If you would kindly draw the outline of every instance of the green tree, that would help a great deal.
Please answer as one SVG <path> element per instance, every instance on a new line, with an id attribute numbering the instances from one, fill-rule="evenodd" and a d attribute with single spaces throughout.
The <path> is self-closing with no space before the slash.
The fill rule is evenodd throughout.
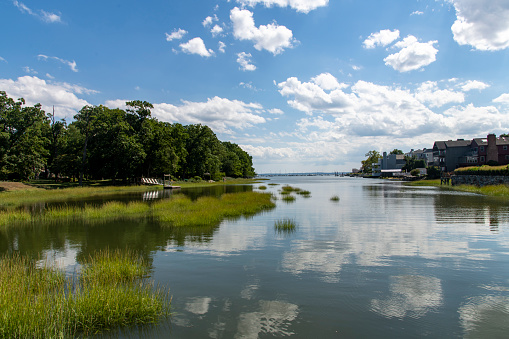
<path id="1" fill-rule="evenodd" d="M 47 118 L 39 103 L 32 107 L 26 106 L 23 98 L 19 99 L 15 101 L 7 96 L 5 92 L 0 91 L 0 175 L 4 178 L 16 178 L 25 180 L 31 177 L 36 176 L 40 173 L 46 164 L 48 153 L 47 148 L 48 141 L 46 132 L 49 125 Z"/>
<path id="2" fill-rule="evenodd" d="M 405 156 L 405 164 L 402 168 L 402 170 L 411 172 L 413 169 L 422 168 L 426 168 L 426 164 L 425 160 L 421 159 L 418 160 L 415 156 Z"/>
<path id="3" fill-rule="evenodd" d="M 382 157 L 381 155 L 378 151 L 374 150 L 368 151 L 365 155 L 367 158 L 360 163 L 362 163 L 361 170 L 364 173 L 372 173 L 372 165 L 377 163 L 379 159 L 383 158 Z"/>
<path id="4" fill-rule="evenodd" d="M 393 149 L 390 153 L 391 154 L 400 155 L 404 154 L 402 150 L 397 149 Z"/>

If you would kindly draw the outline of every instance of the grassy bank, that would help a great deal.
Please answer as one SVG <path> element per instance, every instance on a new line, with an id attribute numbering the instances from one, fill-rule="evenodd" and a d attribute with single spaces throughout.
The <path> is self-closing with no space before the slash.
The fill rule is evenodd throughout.
<path id="1" fill-rule="evenodd" d="M 446 189 L 458 191 L 475 193 L 484 195 L 488 196 L 497 197 L 509 198 L 509 186 L 505 185 L 496 185 L 479 187 L 472 185 L 460 185 L 456 186 L 446 185 L 440 185 L 440 179 L 435 180 L 423 180 L 405 183 L 405 185 L 410 186 L 427 186 L 440 187 Z"/>
<path id="2" fill-rule="evenodd" d="M 168 291 L 153 286 L 143 278 L 147 270 L 145 263 L 138 259 L 136 255 L 128 251 L 116 252 L 104 251 L 84 262 L 81 274 L 74 278 L 66 277 L 62 271 L 52 267 L 37 268 L 34 262 L 18 255 L 0 257 L 0 333 L 0 338 L 45 338 L 87 336 L 118 327 L 140 324 L 153 323 L 169 315 L 170 301 Z"/>
<path id="3" fill-rule="evenodd" d="M 225 218 L 253 215 L 261 211 L 273 208 L 275 205 L 270 194 L 254 192 L 227 193 L 219 197 L 202 197 L 194 201 L 183 195 L 176 195 L 172 198 L 158 201 L 152 204 L 141 202 L 124 203 L 112 201 L 99 206 L 88 205 L 84 207 L 74 206 L 52 207 L 39 214 L 33 214 L 26 210 L 18 210 L 12 209 L 0 212 L 0 227 L 15 226 L 29 223 L 33 224 L 68 221 L 78 221 L 90 223 L 96 223 L 117 220 L 155 218 L 164 226 L 210 226 L 215 225 Z"/>
<path id="4" fill-rule="evenodd" d="M 81 187 L 69 187 L 68 183 L 56 184 L 51 181 L 31 181 L 30 185 L 36 185 L 39 189 L 32 186 L 25 185 L 26 189 L 9 190 L 0 192 L 0 207 L 6 208 L 19 206 L 23 204 L 28 204 L 38 202 L 60 201 L 72 199 L 80 199 L 88 197 L 95 197 L 113 195 L 127 193 L 135 193 L 162 189 L 161 185 L 150 186 L 146 185 L 136 186 L 123 186 L 105 185 L 113 182 L 107 181 L 92 185 Z M 173 182 L 173 184 L 183 188 L 192 187 L 206 187 L 224 185 L 232 185 L 251 184 L 260 182 L 254 179 L 230 179 L 224 182 L 208 182 L 204 181 L 198 182 Z M 6 188 L 10 187 L 9 182 L 4 182 Z M 41 187 L 47 189 L 40 189 Z"/>

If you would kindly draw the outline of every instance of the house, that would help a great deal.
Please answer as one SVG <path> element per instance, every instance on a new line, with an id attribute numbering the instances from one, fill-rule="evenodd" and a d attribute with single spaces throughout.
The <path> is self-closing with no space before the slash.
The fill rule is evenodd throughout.
<path id="1" fill-rule="evenodd" d="M 466 140 L 462 139 L 443 141 L 437 141 L 434 143 L 433 150 L 434 165 L 439 167 L 443 172 L 451 172 L 460 167 L 473 166 L 479 166 L 487 164 L 491 161 L 501 165 L 509 164 L 509 137 L 501 137 L 497 138 L 495 134 L 491 134 L 484 138 L 475 138 L 471 140 Z"/>
<path id="2" fill-rule="evenodd" d="M 372 176 L 375 177 L 388 176 L 392 176 L 397 175 L 402 172 L 402 168 L 406 163 L 405 159 L 405 155 L 401 154 L 387 154 L 387 152 L 383 152 L 383 158 L 379 159 L 378 163 L 373 165 L 372 170 Z"/>
<path id="3" fill-rule="evenodd" d="M 413 149 L 409 152 L 404 155 L 410 157 L 414 157 L 418 160 L 424 160 L 426 164 L 426 166 L 430 166 L 433 165 L 434 161 L 433 153 L 433 149 L 429 149 L 425 148 L 424 149 L 414 150 Z"/>

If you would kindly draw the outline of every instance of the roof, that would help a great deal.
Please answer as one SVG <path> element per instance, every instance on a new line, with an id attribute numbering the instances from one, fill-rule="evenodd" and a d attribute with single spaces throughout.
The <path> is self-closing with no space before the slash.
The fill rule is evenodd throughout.
<path id="1" fill-rule="evenodd" d="M 471 145 L 472 141 L 473 140 L 469 140 L 460 139 L 456 140 L 440 141 L 435 141 L 434 148 L 443 149 L 457 147 L 467 147 Z"/>
<path id="2" fill-rule="evenodd" d="M 509 145 L 509 137 L 498 137 L 496 140 L 496 145 Z M 478 146 L 487 146 L 487 138 L 474 138 L 473 140 L 475 141 Z"/>

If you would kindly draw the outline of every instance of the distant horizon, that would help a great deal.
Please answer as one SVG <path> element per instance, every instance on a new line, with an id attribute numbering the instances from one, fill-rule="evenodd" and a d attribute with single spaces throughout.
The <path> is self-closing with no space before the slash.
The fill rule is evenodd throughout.
<path id="1" fill-rule="evenodd" d="M 43 3 L 32 0 L 7 0 L 0 4 L 0 22 L 6 33 L 3 43 L 6 48 L 0 52 L 0 90 L 15 99 L 23 97 L 29 106 L 40 102 L 43 109 L 69 121 L 84 105 L 105 105 L 111 108 L 124 108 L 127 100 L 144 100 L 153 104 L 152 116 L 163 122 L 208 125 L 221 140 L 236 143 L 252 156 L 255 170 L 262 173 L 276 172 L 281 168 L 298 168 L 305 172 L 347 172 L 359 167 L 367 152 L 428 148 L 436 141 L 462 139 L 509 132 L 509 86 L 507 82 L 509 42 L 509 0 L 367 0 L 362 2 L 338 0 L 197 0 L 193 2 L 152 0 L 149 4 L 128 0 L 121 3 L 80 3 L 58 0 Z"/>

